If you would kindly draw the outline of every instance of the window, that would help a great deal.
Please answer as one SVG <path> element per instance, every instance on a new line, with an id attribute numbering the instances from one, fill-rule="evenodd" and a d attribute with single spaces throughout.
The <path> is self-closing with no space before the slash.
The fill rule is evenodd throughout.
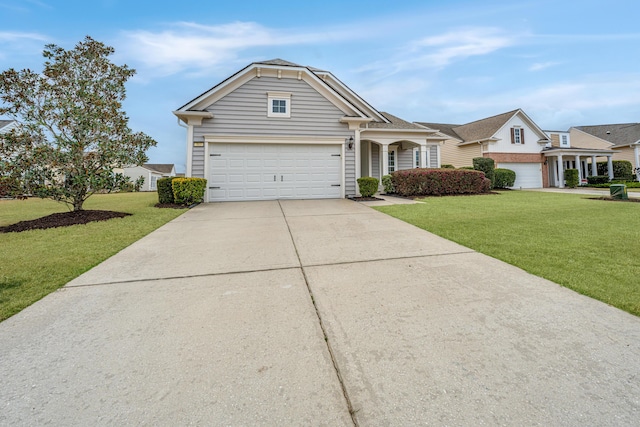
<path id="1" fill-rule="evenodd" d="M 515 128 L 511 128 L 511 143 L 514 144 L 524 144 L 524 129 L 517 127 L 513 127 Z"/>
<path id="2" fill-rule="evenodd" d="M 291 93 L 279 92 L 267 92 L 268 103 L 267 108 L 267 116 L 272 117 L 289 118 L 291 111 Z"/>
<path id="3" fill-rule="evenodd" d="M 566 135 L 562 135 L 561 138 L 561 147 L 569 147 L 568 136 Z"/>
<path id="4" fill-rule="evenodd" d="M 418 149 L 414 149 L 415 153 L 414 154 L 414 167 L 418 168 L 419 166 L 420 168 L 420 150 Z"/>
<path id="5" fill-rule="evenodd" d="M 390 148 L 388 154 L 388 172 L 390 173 L 395 171 L 396 169 L 396 151 Z"/>
<path id="6" fill-rule="evenodd" d="M 150 178 L 150 190 L 153 191 L 157 189 L 157 176 L 152 175 Z"/>

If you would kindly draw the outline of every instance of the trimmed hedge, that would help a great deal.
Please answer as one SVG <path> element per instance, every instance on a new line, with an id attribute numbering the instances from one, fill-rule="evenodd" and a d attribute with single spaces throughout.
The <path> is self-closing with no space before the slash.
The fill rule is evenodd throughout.
<path id="1" fill-rule="evenodd" d="M 362 197 L 370 197 L 374 195 L 378 190 L 379 180 L 374 177 L 363 177 L 356 179 L 359 187 L 359 191 Z"/>
<path id="2" fill-rule="evenodd" d="M 443 164 L 442 163 L 441 168 L 446 169 L 454 169 L 456 168 L 452 165 L 450 164 Z"/>
<path id="3" fill-rule="evenodd" d="M 589 185 L 593 185 L 606 184 L 610 182 L 608 175 L 598 175 L 596 176 L 589 176 L 587 177 L 587 181 Z"/>
<path id="4" fill-rule="evenodd" d="M 175 203 L 185 205 L 189 205 L 202 202 L 204 198 L 207 180 L 202 178 L 176 178 L 171 182 Z"/>
<path id="5" fill-rule="evenodd" d="M 631 162 L 624 160 L 612 160 L 614 178 L 617 179 L 631 180 L 634 178 L 633 169 Z M 605 162 L 597 162 L 597 171 L 598 175 L 608 175 L 608 164 L 605 160 Z"/>
<path id="6" fill-rule="evenodd" d="M 417 168 L 413 169 L 396 171 L 391 174 L 393 185 L 397 194 L 408 197 L 417 196 L 424 196 L 431 195 L 436 196 L 460 194 L 478 194 L 490 192 L 491 186 L 491 181 L 484 176 L 480 171 L 475 171 L 456 169 L 426 169 Z"/>
<path id="7" fill-rule="evenodd" d="M 565 176 L 566 186 L 570 188 L 575 188 L 578 186 L 579 182 L 579 173 L 577 169 L 567 169 L 565 172 Z"/>
<path id="8" fill-rule="evenodd" d="M 513 187 L 515 183 L 516 175 L 515 171 L 507 169 L 499 168 L 494 169 L 494 188 L 499 188 L 503 189 Z"/>
<path id="9" fill-rule="evenodd" d="M 175 203 L 174 199 L 174 195 L 172 185 L 172 181 L 178 177 L 167 177 L 158 179 L 156 183 L 159 202 L 161 204 L 171 204 Z"/>
<path id="10" fill-rule="evenodd" d="M 391 194 L 395 192 L 393 185 L 392 179 L 391 175 L 387 174 L 387 175 L 382 176 L 382 184 L 384 188 L 384 192 L 387 194 Z"/>
<path id="11" fill-rule="evenodd" d="M 493 188 L 495 178 L 494 174 L 495 164 L 494 160 L 490 158 L 481 157 L 477 157 L 472 159 L 473 163 L 473 169 L 484 172 L 486 179 L 487 177 L 490 181 Z"/>

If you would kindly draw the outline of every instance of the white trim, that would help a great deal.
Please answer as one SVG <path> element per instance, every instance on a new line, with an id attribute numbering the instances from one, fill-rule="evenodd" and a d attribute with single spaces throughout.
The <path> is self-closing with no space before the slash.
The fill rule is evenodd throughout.
<path id="1" fill-rule="evenodd" d="M 211 144 L 205 141 L 204 146 L 204 169 L 203 176 L 207 181 L 207 186 L 205 190 L 205 202 L 209 202 L 209 193 L 210 177 L 210 169 L 209 171 L 210 163 L 210 146 Z"/>
<path id="2" fill-rule="evenodd" d="M 240 143 L 269 144 L 314 144 L 318 145 L 335 144 L 345 144 L 345 138 L 339 137 L 326 137 L 304 136 L 274 136 L 252 135 L 204 135 L 204 139 L 205 143 Z"/>

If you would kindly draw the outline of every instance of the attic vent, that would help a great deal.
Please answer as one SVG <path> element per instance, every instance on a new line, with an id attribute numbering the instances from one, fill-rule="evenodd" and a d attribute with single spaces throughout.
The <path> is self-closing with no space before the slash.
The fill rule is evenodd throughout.
<path id="1" fill-rule="evenodd" d="M 606 131 L 606 134 L 609 135 L 612 133 L 610 131 Z"/>

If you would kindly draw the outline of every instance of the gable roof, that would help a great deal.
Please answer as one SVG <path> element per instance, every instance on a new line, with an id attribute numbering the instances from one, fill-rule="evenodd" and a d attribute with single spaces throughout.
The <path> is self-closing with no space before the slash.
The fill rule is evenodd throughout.
<path id="1" fill-rule="evenodd" d="M 6 132 L 10 130 L 16 122 L 15 120 L 0 120 L 0 133 Z"/>
<path id="2" fill-rule="evenodd" d="M 164 173 L 168 174 L 171 173 L 174 168 L 174 164 L 152 164 L 146 163 L 141 166 L 152 171 L 154 171 L 160 173 Z"/>
<path id="3" fill-rule="evenodd" d="M 420 125 L 439 130 L 440 132 L 453 138 L 461 141 L 460 144 L 483 141 L 494 139 L 494 135 L 514 117 L 519 114 L 533 129 L 539 133 L 540 140 L 547 140 L 547 136 L 544 131 L 537 126 L 521 109 L 517 109 L 462 125 L 416 122 Z"/>
<path id="4" fill-rule="evenodd" d="M 626 123 L 622 124 L 610 124 L 586 126 L 576 126 L 574 128 L 591 135 L 611 143 L 615 146 L 624 146 L 636 143 L 640 141 L 640 123 Z"/>
<path id="5" fill-rule="evenodd" d="M 336 78 L 329 72 L 306 66 L 303 66 L 277 58 L 270 60 L 254 62 L 211 88 L 174 111 L 175 115 L 184 120 L 190 115 L 198 115 L 204 117 L 205 109 L 219 99 L 255 77 L 259 77 L 269 70 L 281 70 L 291 73 L 298 72 L 297 76 L 322 94 L 349 117 L 370 118 L 376 121 L 386 122 L 387 120 L 382 114 Z"/>
<path id="6" fill-rule="evenodd" d="M 424 127 L 418 125 L 404 120 L 398 117 L 386 112 L 380 112 L 388 121 L 388 123 L 382 122 L 370 122 L 367 124 L 367 128 L 372 129 L 398 129 L 407 130 L 405 129 L 425 130 Z"/>

